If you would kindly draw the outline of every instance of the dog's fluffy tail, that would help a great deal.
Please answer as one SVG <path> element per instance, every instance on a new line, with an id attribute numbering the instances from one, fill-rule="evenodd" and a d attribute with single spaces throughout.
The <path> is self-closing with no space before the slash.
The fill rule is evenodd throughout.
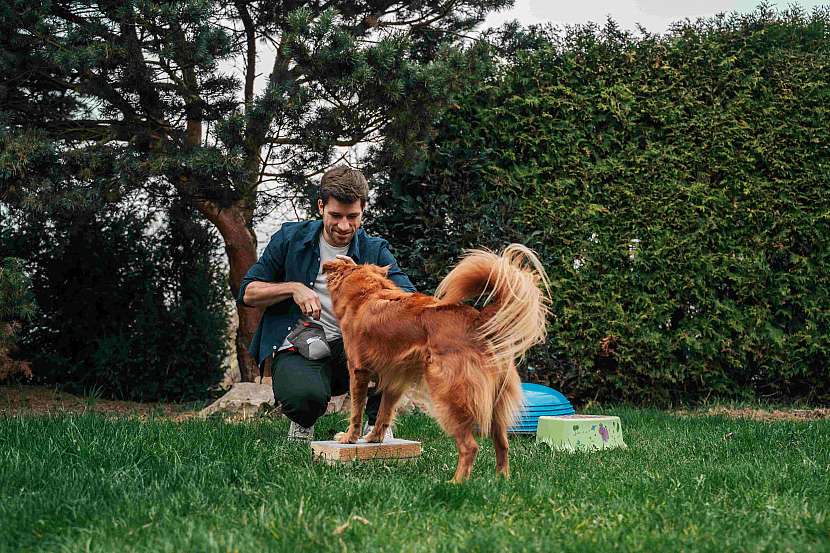
<path id="1" fill-rule="evenodd" d="M 548 277 L 536 254 L 524 245 L 511 243 L 499 255 L 490 251 L 477 249 L 467 251 L 462 259 L 438 286 L 435 295 L 443 305 L 458 304 L 468 299 L 484 297 L 485 306 L 482 310 L 481 323 L 478 330 L 481 338 L 488 345 L 493 364 L 499 367 L 513 366 L 531 346 L 545 340 L 546 334 L 546 318 L 549 312 L 550 292 Z"/>

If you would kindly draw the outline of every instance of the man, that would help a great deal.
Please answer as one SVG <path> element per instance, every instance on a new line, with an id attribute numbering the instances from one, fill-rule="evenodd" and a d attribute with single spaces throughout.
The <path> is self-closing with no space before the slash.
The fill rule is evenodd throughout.
<path id="1" fill-rule="evenodd" d="M 259 260 L 251 267 L 242 281 L 237 301 L 248 306 L 264 307 L 265 311 L 249 350 L 260 365 L 268 356 L 272 356 L 272 383 L 276 400 L 282 407 L 283 413 L 291 420 L 289 439 L 313 439 L 313 424 L 324 413 L 331 396 L 346 393 L 349 388 L 349 379 L 342 339 L 321 265 L 328 260 L 338 257 L 361 263 L 389 266 L 389 277 L 403 290 L 416 291 L 408 277 L 401 271 L 389 250 L 387 241 L 367 234 L 360 227 L 363 213 L 368 197 L 368 187 L 365 177 L 358 171 L 342 165 L 326 172 L 321 179 L 317 204 L 322 220 L 286 223 L 272 238 Z M 322 325 L 331 355 L 317 360 L 306 358 L 286 339 L 296 325 L 312 322 Z M 373 425 L 380 402 L 380 393 L 369 394 L 366 411 L 369 426 Z"/>

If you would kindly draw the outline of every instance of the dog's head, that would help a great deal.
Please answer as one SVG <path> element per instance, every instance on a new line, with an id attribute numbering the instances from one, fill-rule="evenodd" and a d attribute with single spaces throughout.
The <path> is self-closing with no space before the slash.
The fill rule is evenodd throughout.
<path id="1" fill-rule="evenodd" d="M 332 293 L 339 290 L 345 278 L 346 278 L 361 266 L 359 266 L 344 260 L 334 259 L 325 262 L 322 268 L 322 272 L 327 275 L 327 286 Z"/>
<path id="2" fill-rule="evenodd" d="M 335 259 L 323 263 L 323 273 L 327 275 L 327 285 L 333 296 L 347 294 L 367 290 L 386 288 L 389 282 L 387 278 L 389 267 L 382 267 L 375 265 L 357 265 L 344 260 Z"/>

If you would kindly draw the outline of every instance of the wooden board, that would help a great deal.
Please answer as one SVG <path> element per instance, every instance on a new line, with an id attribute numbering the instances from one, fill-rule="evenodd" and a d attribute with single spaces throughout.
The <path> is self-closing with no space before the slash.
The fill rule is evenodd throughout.
<path id="1" fill-rule="evenodd" d="M 373 460 L 377 459 L 398 460 L 415 459 L 421 455 L 421 442 L 399 439 L 394 439 L 378 443 L 366 443 L 362 438 L 355 444 L 341 444 L 336 441 L 311 441 L 312 454 L 314 459 L 330 463 Z"/>

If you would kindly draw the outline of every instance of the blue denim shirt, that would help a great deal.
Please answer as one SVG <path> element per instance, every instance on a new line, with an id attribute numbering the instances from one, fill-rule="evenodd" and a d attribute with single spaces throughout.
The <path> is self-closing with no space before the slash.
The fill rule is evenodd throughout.
<path id="1" fill-rule="evenodd" d="M 285 223 L 278 232 L 274 234 L 259 260 L 250 268 L 241 283 L 237 300 L 242 306 L 246 288 L 252 281 L 277 282 L 301 282 L 313 289 L 320 263 L 319 239 L 322 228 L 322 220 Z M 267 307 L 248 351 L 260 364 L 281 344 L 302 314 L 292 297 Z M 381 238 L 370 236 L 359 228 L 349 245 L 348 254 L 357 264 L 366 263 L 389 267 L 388 277 L 403 290 L 414 292 L 415 288 L 406 274 L 402 272 L 390 251 L 388 242 Z"/>

